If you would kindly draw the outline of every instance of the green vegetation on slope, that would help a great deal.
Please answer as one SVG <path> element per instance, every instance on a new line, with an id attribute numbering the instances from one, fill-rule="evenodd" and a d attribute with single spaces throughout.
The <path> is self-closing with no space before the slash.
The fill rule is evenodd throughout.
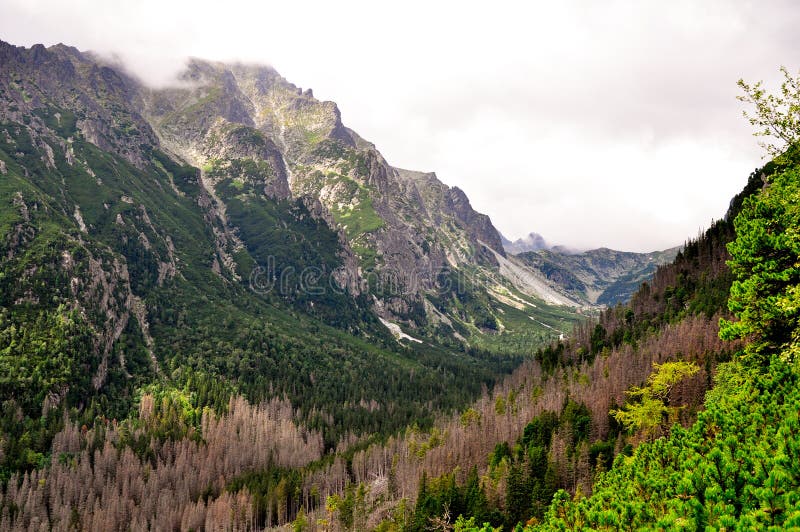
<path id="1" fill-rule="evenodd" d="M 800 526 L 800 507 L 797 500 L 800 487 L 800 427 L 798 416 L 800 405 L 799 368 L 776 358 L 770 365 L 756 368 L 738 362 L 728 363 L 720 368 L 714 390 L 707 396 L 707 410 L 699 414 L 697 422 L 687 430 L 675 425 L 670 436 L 639 446 L 632 457 L 619 457 L 611 471 L 601 476 L 590 498 L 572 500 L 564 491 L 557 494 L 540 530 L 569 530 L 573 529 L 616 530 L 620 528 L 661 530 L 665 529 L 696 530 L 708 527 L 732 529 L 783 529 Z"/>
<path id="2" fill-rule="evenodd" d="M 46 462 L 52 436 L 63 424 L 63 412 L 90 425 L 98 415 L 121 420 L 129 416 L 138 388 L 153 383 L 179 387 L 196 396 L 197 407 L 210 406 L 223 412 L 232 393 L 244 393 L 251 401 L 286 396 L 300 409 L 304 422 L 323 430 L 328 447 L 349 432 L 387 434 L 411 423 L 429 426 L 436 411 L 456 408 L 478 395 L 483 385 L 491 385 L 499 374 L 510 371 L 521 359 L 471 349 L 454 351 L 430 344 L 403 346 L 396 342 L 358 300 L 343 292 L 301 290 L 299 273 L 309 266 L 327 274 L 340 263 L 337 236 L 301 204 L 270 200 L 249 184 L 224 178 L 217 190 L 227 198 L 229 219 L 234 219 L 246 244 L 237 259 L 242 281 L 236 282 L 212 270 L 216 259 L 214 226 L 198 207 L 203 195 L 197 169 L 176 163 L 158 150 L 146 150 L 152 164 L 140 170 L 118 156 L 95 147 L 70 128 L 71 164 L 58 136 L 49 137 L 20 123 L 0 123 L 0 157 L 7 171 L 0 181 L 2 248 L 0 263 L 0 337 L 7 339 L 0 353 L 2 476 Z M 247 265 L 267 265 L 270 256 L 295 272 L 285 290 L 258 294 L 248 289 Z M 133 313 L 131 296 L 142 299 L 143 321 Z M 153 341 L 153 360 L 149 357 L 143 322 Z M 52 148 L 54 165 L 48 166 L 43 142 Z M 52 109 L 41 114 L 51 123 Z M 85 229 L 75 219 L 78 212 Z"/>
<path id="3" fill-rule="evenodd" d="M 705 410 L 688 430 L 675 425 L 670 436 L 639 446 L 631 458 L 618 458 L 613 469 L 599 478 L 591 497 L 572 500 L 564 491 L 556 495 L 543 525 L 535 529 L 581 529 L 610 530 L 626 527 L 632 529 L 783 529 L 800 527 L 800 361 L 797 355 L 800 344 L 800 305 L 795 304 L 800 290 L 800 268 L 796 262 L 800 252 L 800 169 L 796 164 L 776 168 L 761 193 L 746 198 L 734 223 L 737 237 L 728 247 L 731 254 L 730 266 L 735 277 L 728 305 L 737 320 L 724 321 L 721 336 L 748 338 L 743 356 L 720 367 L 714 388 L 707 396 Z"/>

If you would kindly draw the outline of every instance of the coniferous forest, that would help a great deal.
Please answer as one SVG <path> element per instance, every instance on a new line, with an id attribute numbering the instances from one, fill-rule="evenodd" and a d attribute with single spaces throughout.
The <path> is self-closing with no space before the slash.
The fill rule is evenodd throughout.
<path id="1" fill-rule="evenodd" d="M 771 95 L 758 84 L 739 83 L 758 135 L 765 137 L 770 161 L 755 171 L 722 217 L 683 245 L 672 262 L 658 267 L 627 302 L 608 307 L 583 307 L 507 253 L 489 218 L 474 211 L 464 193 L 426 174 L 392 168 L 371 144 L 343 125 L 334 103 L 317 101 L 266 67 L 193 61 L 180 88 L 153 89 L 91 56 L 65 46 L 22 48 L 0 42 L 0 530 L 294 530 L 379 531 L 474 530 L 782 530 L 800 527 L 800 80 L 784 71 L 783 91 Z"/>

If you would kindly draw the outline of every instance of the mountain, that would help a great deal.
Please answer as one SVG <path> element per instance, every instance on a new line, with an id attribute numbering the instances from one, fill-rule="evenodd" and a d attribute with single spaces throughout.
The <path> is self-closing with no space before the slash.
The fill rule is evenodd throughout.
<path id="1" fill-rule="evenodd" d="M 571 253 L 555 248 L 522 252 L 515 256 L 531 268 L 539 271 L 550 281 L 560 287 L 575 298 L 593 305 L 605 305 L 610 306 L 628 301 L 642 283 L 652 278 L 658 266 L 671 262 L 679 252 L 680 246 L 665 250 L 646 253 L 620 252 L 606 248 L 600 248 L 582 252 Z"/>
<path id="2" fill-rule="evenodd" d="M 387 318 L 398 319 L 415 328 L 438 320 L 438 312 L 431 311 L 426 294 L 439 291 L 442 275 L 485 276 L 508 286 L 498 262 L 506 256 L 500 236 L 487 216 L 475 212 L 463 190 L 442 184 L 434 174 L 406 171 L 390 166 L 374 146 L 343 125 L 337 105 L 321 101 L 282 78 L 274 69 L 264 66 L 190 61 L 175 87 L 155 90 L 147 88 L 122 70 L 62 45 L 47 49 L 37 45 L 28 52 L 6 45 L 7 73 L 20 79 L 9 79 L 9 95 L 25 94 L 7 109 L 9 120 L 20 121 L 34 112 L 51 121 L 70 112 L 72 131 L 60 130 L 61 137 L 75 133 L 87 142 L 141 170 L 153 163 L 155 150 L 175 163 L 199 169 L 198 189 L 204 195 L 199 205 L 214 234 L 212 269 L 223 277 L 238 281 L 257 274 L 274 262 L 274 278 L 283 280 L 282 295 L 301 300 L 308 312 L 314 299 L 338 299 L 326 291 L 325 297 L 317 297 L 323 286 L 304 287 L 315 275 L 299 282 L 304 268 L 313 267 L 323 285 L 332 278 L 352 296 L 364 295 L 374 303 L 367 306 Z M 312 241 L 328 241 L 328 249 L 316 248 L 317 262 L 301 257 L 305 243 L 289 246 L 276 229 L 266 236 L 262 229 L 288 213 L 299 218 L 302 210 L 319 229 Z M 524 285 L 520 288 L 529 295 L 558 304 L 571 304 L 568 298 L 555 296 L 551 287 L 540 290 Z M 474 321 L 473 316 L 457 315 L 447 306 L 447 317 Z M 329 304 L 315 300 L 314 312 L 322 315 Z M 174 194 L 183 193 L 173 177 L 168 185 Z M 28 128 L 48 127 L 35 120 Z M 36 80 L 27 88 L 24 77 Z M 535 272 L 528 276 L 543 281 Z"/>
<path id="3" fill-rule="evenodd" d="M 255 263 L 263 266 L 266 252 L 251 245 L 247 226 L 254 223 L 253 202 L 298 200 L 338 235 L 339 275 L 352 293 L 369 293 L 368 278 L 372 273 L 378 282 L 392 285 L 381 299 L 380 307 L 389 316 L 410 320 L 423 307 L 423 292 L 433 289 L 441 270 L 469 265 L 496 267 L 493 251 L 504 255 L 499 235 L 488 218 L 475 212 L 462 191 L 443 185 L 434 174 L 418 174 L 392 168 L 375 148 L 343 125 L 336 104 L 316 100 L 310 90 L 302 91 L 267 66 L 229 65 L 193 60 L 182 75 L 180 88 L 156 91 L 139 88 L 137 95 L 144 115 L 165 148 L 199 169 L 204 187 L 211 191 L 215 204 L 226 213 L 225 236 L 216 243 L 229 274 L 246 278 L 252 266 L 233 257 L 238 246 L 246 249 Z M 277 264 L 278 276 L 289 264 Z"/>
<path id="4" fill-rule="evenodd" d="M 488 217 L 473 210 L 464 191 L 444 184 L 433 174 L 397 169 L 388 164 L 374 146 L 343 125 L 338 108 L 289 83 L 270 67 L 191 60 L 174 87 L 152 89 L 118 66 L 66 45 L 19 47 L 0 42 L 0 338 L 0 394 L 6 405 L 0 428 L 0 476 L 32 468 L 48 457 L 51 439 L 69 411 L 81 424 L 129 417 L 144 390 L 186 394 L 193 407 L 225 411 L 233 395 L 255 403 L 275 397 L 290 400 L 300 424 L 321 432 L 328 450 L 350 434 L 388 434 L 410 424 L 429 425 L 437 414 L 463 405 L 516 366 L 533 348 L 569 332 L 582 315 L 578 303 L 540 274 L 504 252 L 499 234 Z"/>
<path id="5" fill-rule="evenodd" d="M 576 302 L 537 272 L 506 256 L 501 238 L 488 216 L 475 212 L 463 190 L 443 184 L 434 174 L 392 168 L 373 145 L 343 125 L 337 105 L 316 100 L 310 90 L 304 91 L 282 78 L 275 70 L 266 66 L 212 63 L 193 59 L 181 77 L 181 87 L 164 90 L 138 89 L 136 102 L 166 151 L 200 169 L 201 180 L 220 212 L 225 214 L 223 235 L 215 245 L 230 276 L 245 278 L 271 258 L 274 247 L 260 248 L 247 231 L 260 226 L 252 205 L 258 202 L 299 201 L 338 236 L 339 251 L 320 270 L 333 273 L 351 294 L 368 296 L 371 310 L 388 320 L 398 320 L 411 328 L 463 338 L 482 330 L 502 330 L 498 311 L 491 310 L 496 287 L 514 292 L 513 297 L 529 300 L 531 310 L 542 304 L 576 306 Z M 276 276 L 301 269 L 286 256 L 276 263 Z M 236 250 L 245 249 L 249 258 L 236 258 Z M 469 295 L 457 295 L 452 287 Z"/>

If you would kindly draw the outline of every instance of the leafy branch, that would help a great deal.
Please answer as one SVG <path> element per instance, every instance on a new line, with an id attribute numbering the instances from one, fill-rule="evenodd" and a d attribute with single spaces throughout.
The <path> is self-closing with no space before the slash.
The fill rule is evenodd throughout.
<path id="1" fill-rule="evenodd" d="M 800 74 L 795 78 L 784 66 L 779 69 L 784 77 L 779 94 L 771 94 L 764 89 L 762 80 L 751 85 L 740 79 L 737 84 L 744 91 L 744 95 L 739 95 L 737 99 L 754 107 L 754 112 L 743 111 L 743 114 L 750 124 L 756 128 L 755 136 L 771 138 L 769 141 L 760 141 L 759 145 L 765 148 L 769 157 L 778 157 L 790 147 L 800 142 Z"/>

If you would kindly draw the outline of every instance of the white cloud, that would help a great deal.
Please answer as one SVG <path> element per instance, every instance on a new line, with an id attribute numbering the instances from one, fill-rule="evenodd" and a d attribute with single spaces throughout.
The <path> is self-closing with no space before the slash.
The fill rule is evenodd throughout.
<path id="1" fill-rule="evenodd" d="M 446 183 L 464 188 L 477 208 L 490 215 L 499 229 L 512 238 L 535 230 L 551 241 L 577 246 L 606 245 L 622 249 L 647 250 L 678 244 L 721 215 L 750 172 L 760 161 L 760 152 L 740 114 L 735 80 L 774 79 L 780 64 L 797 69 L 799 11 L 792 2 L 707 1 L 517 2 L 304 2 L 186 1 L 4 0 L 0 6 L 0 35 L 14 44 L 65 43 L 122 57 L 141 77 L 162 84 L 188 56 L 265 62 L 274 65 L 287 79 L 339 104 L 345 123 L 376 144 L 393 165 L 436 172 Z"/>

